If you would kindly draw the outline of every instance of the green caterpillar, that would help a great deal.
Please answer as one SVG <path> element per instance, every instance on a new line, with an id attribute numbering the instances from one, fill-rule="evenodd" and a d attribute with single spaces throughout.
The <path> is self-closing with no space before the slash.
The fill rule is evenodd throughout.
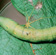
<path id="1" fill-rule="evenodd" d="M 40 30 L 34 29 L 34 30 L 30 28 L 28 28 L 28 29 L 21 26 L 14 21 L 8 18 L 2 17 L 0 17 L 0 25 L 7 31 L 14 36 L 20 39 L 25 40 L 32 42 L 47 41 L 51 41 L 55 39 L 56 39 L 56 26 L 50 28 L 44 29 L 38 29 Z"/>

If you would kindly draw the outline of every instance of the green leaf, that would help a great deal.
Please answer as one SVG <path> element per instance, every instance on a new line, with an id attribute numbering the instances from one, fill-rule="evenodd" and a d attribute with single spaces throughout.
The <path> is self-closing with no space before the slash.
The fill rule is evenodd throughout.
<path id="1" fill-rule="evenodd" d="M 33 0 L 33 2 L 34 6 L 32 6 L 30 2 L 27 0 L 12 0 L 12 4 L 14 5 L 16 9 L 24 15 L 26 16 L 26 20 L 28 20 L 28 17 L 31 15 L 30 23 L 31 22 L 37 19 L 42 18 L 44 19 L 41 19 L 31 24 L 32 27 L 36 29 L 42 29 L 51 27 L 56 25 L 56 17 L 55 19 L 56 13 L 56 0 L 52 1 L 54 0 L 47 0 L 49 1 L 45 0 Z M 35 44 L 32 43 L 32 47 L 31 48 L 30 43 L 25 42 L 18 39 L 14 37 L 8 33 L 2 28 L 0 26 L 0 55 L 34 55 L 32 51 L 32 49 L 36 51 L 34 51 L 35 53 L 35 55 L 56 55 L 56 43 L 52 44 L 53 43 L 45 43 L 43 44 L 44 43 L 40 44 L 42 43 L 37 44 L 39 43 Z M 42 2 L 42 8 L 40 9 L 36 9 L 38 10 L 34 9 L 34 7 L 37 3 L 38 1 L 41 2 Z M 32 11 L 33 9 L 33 13 Z M 30 14 L 32 13 L 32 15 Z M 51 16 L 51 20 L 50 18 Z"/>
<path id="2" fill-rule="evenodd" d="M 33 53 L 29 43 L 25 42 L 22 41 L 14 37 L 7 32 L 1 27 L 0 28 L 0 55 L 33 55 Z"/>
<path id="3" fill-rule="evenodd" d="M 31 16 L 30 21 L 31 22 L 37 19 L 40 19 L 40 20 L 37 21 L 31 24 L 32 27 L 36 29 L 44 29 L 44 28 L 48 28 L 56 25 L 56 0 L 53 1 L 53 0 L 48 0 L 48 1 L 47 0 L 33 0 L 33 4 L 34 4 L 34 6 L 30 5 L 30 3 L 28 2 L 27 5 L 24 5 L 25 9 L 26 20 L 28 20 L 28 17 Z M 55 44 L 52 44 L 52 43 L 46 43 L 44 44 L 42 43 L 42 44 L 39 43 L 39 44 L 32 44 L 33 47 L 32 46 L 33 50 L 35 50 L 35 53 L 36 55 L 56 55 L 56 48 L 55 47 L 56 47 L 56 43 Z M 19 10 L 20 9 L 19 6 L 22 6 L 18 3 L 18 4 L 16 3 L 17 1 L 19 1 L 19 0 L 12 0 L 12 3 L 16 8 L 19 12 L 21 11 Z M 34 7 L 37 4 L 37 2 L 42 2 L 42 8 L 41 9 L 37 9 L 38 10 L 34 9 Z M 24 11 L 21 9 L 23 12 L 20 13 L 23 13 Z M 34 9 L 33 14 L 32 11 Z M 24 1 L 24 2 L 27 1 L 27 0 Z M 40 19 L 41 17 L 42 19 Z M 32 12 L 32 15 L 31 15 Z M 22 7 L 24 9 L 24 8 Z M 16 2 L 15 1 L 16 1 Z M 23 3 L 22 3 L 23 4 Z M 24 3 L 25 4 L 25 3 Z M 16 6 L 15 5 L 16 5 Z"/>
<path id="4" fill-rule="evenodd" d="M 31 19 L 40 19 L 40 20 L 37 21 L 31 24 L 32 27 L 36 29 L 44 29 L 44 28 L 48 28 L 53 26 L 56 26 L 56 17 L 55 16 L 56 16 L 56 13 L 55 10 L 56 10 L 56 5 L 55 5 L 56 0 L 55 1 L 54 3 L 53 0 L 48 0 L 48 1 L 47 0 L 42 0 L 41 2 L 42 2 L 42 8 L 37 10 L 34 10 L 33 14 L 36 16 L 33 16 L 34 18 Z M 42 43 L 42 44 L 32 44 L 33 45 L 33 50 L 35 50 L 35 53 L 36 55 L 56 55 L 56 48 L 55 47 L 56 47 L 56 43 L 55 44 L 52 44 L 52 43 L 45 43 L 45 44 Z M 43 18 L 43 19 L 40 19 L 40 18 Z M 33 22 L 30 20 L 30 22 Z M 37 14 L 35 12 L 37 12 Z M 49 17 L 51 17 L 50 19 Z M 35 15 L 36 14 L 36 15 Z M 47 18 L 46 18 L 47 17 Z M 55 49 L 54 48 L 55 48 Z"/>

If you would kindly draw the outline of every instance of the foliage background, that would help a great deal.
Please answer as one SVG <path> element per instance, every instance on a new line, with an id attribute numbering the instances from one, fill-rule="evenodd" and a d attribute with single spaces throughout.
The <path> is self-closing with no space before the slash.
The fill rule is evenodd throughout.
<path id="1" fill-rule="evenodd" d="M 56 14 L 56 0 L 52 1 L 54 0 L 33 0 L 33 4 L 34 6 L 32 6 L 30 2 L 27 0 L 11 0 L 12 2 L 12 3 L 16 9 L 24 15 L 25 15 L 27 21 L 29 19 L 27 18 L 31 15 L 30 23 L 31 22 L 34 20 L 41 18 L 44 18 L 42 19 L 37 21 L 31 24 L 32 27 L 36 29 L 42 29 L 51 27 L 56 26 L 56 16 L 55 18 Z M 32 43 L 32 47 L 30 44 L 30 43 L 20 40 L 14 37 L 7 32 L 1 27 L 0 28 L 0 55 L 56 55 L 56 43 L 34 43 L 36 44 Z M 42 2 L 42 8 L 40 9 L 35 10 L 37 9 L 34 9 L 33 14 L 32 11 L 33 9 L 36 4 L 38 3 L 36 2 Z M 33 52 L 34 49 L 34 54 Z M 30 14 L 32 13 L 32 15 Z"/>

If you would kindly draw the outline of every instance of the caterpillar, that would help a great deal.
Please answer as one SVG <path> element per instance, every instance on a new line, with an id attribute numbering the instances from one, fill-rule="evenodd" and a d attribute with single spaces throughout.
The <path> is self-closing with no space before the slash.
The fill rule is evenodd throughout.
<path id="1" fill-rule="evenodd" d="M 55 39 L 56 39 L 56 26 L 45 29 L 34 29 L 34 30 L 30 28 L 25 28 L 20 25 L 11 19 L 4 17 L 0 17 L 0 26 L 2 27 L 8 32 L 12 35 L 20 39 L 32 42 L 46 41 L 51 41 Z"/>

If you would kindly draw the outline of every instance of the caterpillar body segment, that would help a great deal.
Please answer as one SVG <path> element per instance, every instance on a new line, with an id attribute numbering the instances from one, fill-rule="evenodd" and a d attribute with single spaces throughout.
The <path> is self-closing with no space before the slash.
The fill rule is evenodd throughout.
<path id="1" fill-rule="evenodd" d="M 2 27 L 12 35 L 20 39 L 25 40 L 32 42 L 47 41 L 51 41 L 55 39 L 56 39 L 56 26 L 45 29 L 34 29 L 34 30 L 30 28 L 25 28 L 21 26 L 14 21 L 8 18 L 2 17 L 0 17 L 0 26 Z"/>

